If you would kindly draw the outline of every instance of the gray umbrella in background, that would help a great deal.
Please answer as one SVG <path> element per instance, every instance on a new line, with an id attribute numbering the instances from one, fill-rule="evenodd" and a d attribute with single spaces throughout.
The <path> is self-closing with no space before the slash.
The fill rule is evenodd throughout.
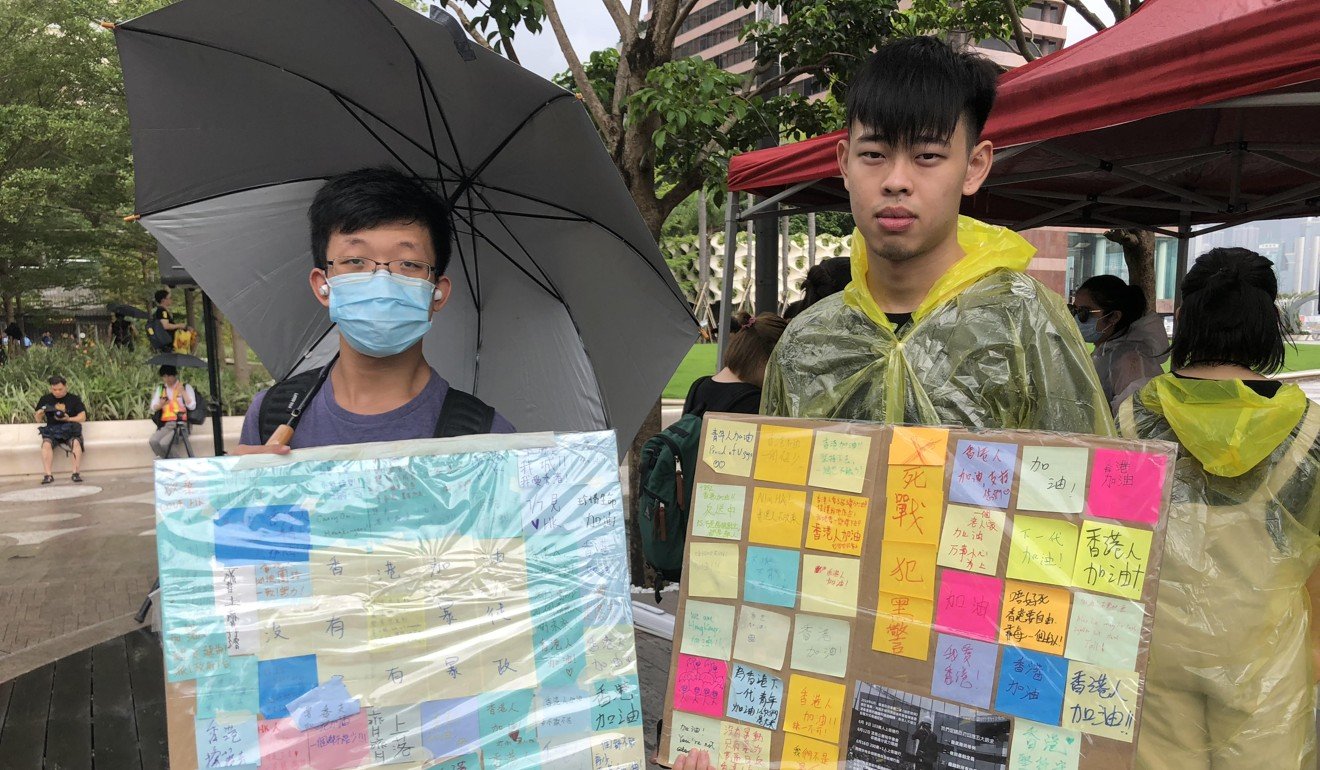
<path id="1" fill-rule="evenodd" d="M 466 40 L 456 22 L 441 13 L 436 22 L 389 0 L 185 0 L 115 27 L 125 77 L 135 161 L 137 211 L 143 224 L 211 297 L 277 377 L 326 361 L 338 342 L 325 311 L 312 297 L 307 277 L 312 264 L 305 211 L 325 178 L 360 167 L 390 165 L 432 182 L 452 206 L 456 248 L 447 273 L 457 288 L 424 341 L 428 361 L 457 387 L 475 392 L 523 430 L 617 429 L 625 446 L 696 336 L 695 320 L 582 106 L 569 92 Z"/>

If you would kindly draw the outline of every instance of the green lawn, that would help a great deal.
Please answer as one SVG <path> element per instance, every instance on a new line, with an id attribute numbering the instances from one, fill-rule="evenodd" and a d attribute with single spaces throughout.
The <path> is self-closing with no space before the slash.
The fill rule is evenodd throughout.
<path id="1" fill-rule="evenodd" d="M 1303 371 L 1320 369 L 1320 344 L 1298 344 L 1295 349 L 1290 345 L 1285 348 L 1286 353 L 1284 371 Z"/>

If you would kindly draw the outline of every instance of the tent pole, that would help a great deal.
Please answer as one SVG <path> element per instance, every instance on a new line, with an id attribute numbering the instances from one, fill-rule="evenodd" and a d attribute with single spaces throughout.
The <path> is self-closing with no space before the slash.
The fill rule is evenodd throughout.
<path id="1" fill-rule="evenodd" d="M 218 334 L 213 306 L 208 294 L 203 291 L 202 296 L 204 331 L 207 347 L 207 365 L 209 377 L 210 399 L 208 406 L 212 424 L 215 456 L 221 456 L 225 454 L 223 440 L 222 407 Z"/>
<path id="2" fill-rule="evenodd" d="M 703 296 L 708 290 L 710 275 L 710 241 L 708 232 L 707 211 L 707 199 L 706 190 L 704 186 L 698 191 L 699 269 L 699 290 Z"/>
<path id="3" fill-rule="evenodd" d="M 1174 298 L 1175 312 L 1182 303 L 1182 283 L 1188 269 L 1188 261 L 1191 233 L 1190 216 L 1189 212 L 1180 213 L 1177 261 L 1176 266 L 1176 280 Z"/>
<path id="4" fill-rule="evenodd" d="M 816 213 L 807 213 L 807 265 L 808 269 L 816 265 L 816 240 L 817 236 L 816 219 Z"/>
<path id="5" fill-rule="evenodd" d="M 727 198 L 722 288 L 717 331 L 718 348 L 717 371 L 724 369 L 724 360 L 727 347 L 729 322 L 732 314 L 732 309 L 734 286 L 734 275 L 736 267 L 736 241 L 739 229 L 738 224 L 738 194 L 730 191 Z"/>
<path id="6" fill-rule="evenodd" d="M 791 242 L 790 233 L 790 218 L 782 215 L 780 219 L 781 241 L 781 284 L 779 288 L 779 297 L 776 312 L 782 314 L 787 304 L 790 291 L 789 283 Z"/>

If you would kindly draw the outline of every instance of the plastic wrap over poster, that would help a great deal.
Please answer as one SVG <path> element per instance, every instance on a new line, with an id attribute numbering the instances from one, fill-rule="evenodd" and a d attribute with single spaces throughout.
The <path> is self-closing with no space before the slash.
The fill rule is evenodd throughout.
<path id="1" fill-rule="evenodd" d="M 660 751 L 665 762 L 690 749 L 709 749 L 722 770 L 1110 770 L 1133 766 L 1175 455 L 1173 444 L 1022 431 L 988 432 L 715 414 L 705 418 Z"/>
<path id="2" fill-rule="evenodd" d="M 156 467 L 157 524 L 171 766 L 175 768 L 247 768 L 251 770 L 344 770 L 361 767 L 539 770 L 594 770 L 642 767 L 643 745 L 621 494 L 612 432 L 467 438 L 299 450 L 286 457 L 233 457 L 159 462 Z"/>

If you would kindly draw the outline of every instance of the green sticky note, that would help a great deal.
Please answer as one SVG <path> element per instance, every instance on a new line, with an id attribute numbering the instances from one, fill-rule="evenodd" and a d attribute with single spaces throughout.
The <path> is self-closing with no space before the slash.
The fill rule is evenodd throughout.
<path id="1" fill-rule="evenodd" d="M 851 627 L 847 621 L 805 614 L 797 614 L 795 622 L 791 662 L 792 669 L 843 678 L 847 667 Z"/>
<path id="2" fill-rule="evenodd" d="M 1023 453 L 1020 488 L 1017 506 L 1019 510 L 1065 513 L 1082 513 L 1085 502 L 1089 461 L 1089 449 L 1077 447 L 1023 447 Z"/>
<path id="3" fill-rule="evenodd" d="M 727 661 L 730 658 L 734 624 L 734 606 L 694 600 L 688 600 L 684 608 L 683 629 L 681 647 L 681 653 Z"/>
<path id="4" fill-rule="evenodd" d="M 703 537 L 731 540 L 738 540 L 742 538 L 746 488 L 739 485 L 729 485 L 700 483 L 695 486 L 692 512 L 693 520 L 693 535 Z"/>

